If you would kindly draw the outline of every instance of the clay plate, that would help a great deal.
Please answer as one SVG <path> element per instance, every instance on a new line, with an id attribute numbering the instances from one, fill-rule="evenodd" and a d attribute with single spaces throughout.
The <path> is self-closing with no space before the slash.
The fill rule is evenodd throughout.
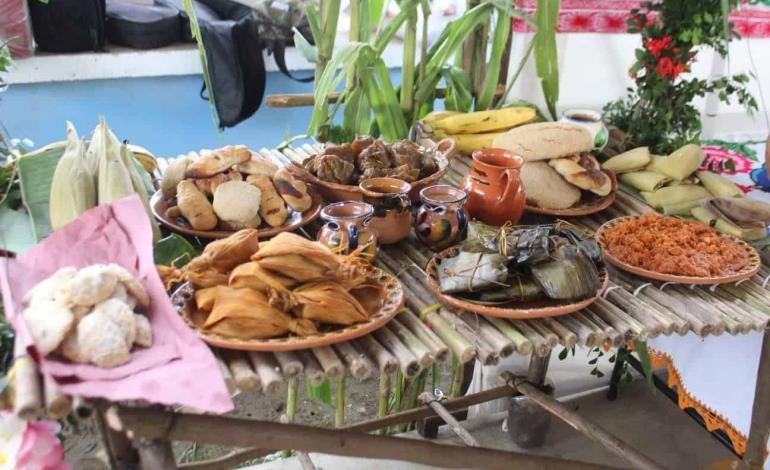
<path id="1" fill-rule="evenodd" d="M 608 250 L 605 236 L 607 230 L 626 220 L 637 218 L 637 216 L 629 216 L 613 219 L 603 224 L 596 233 L 596 240 L 601 247 L 606 261 L 622 270 L 644 278 L 668 282 L 694 285 L 715 285 L 735 282 L 752 277 L 759 271 L 761 263 L 760 256 L 754 248 L 743 240 L 724 234 L 719 234 L 722 238 L 731 240 L 740 245 L 746 252 L 749 258 L 748 263 L 739 272 L 730 275 L 706 277 L 684 276 L 661 273 L 644 269 L 627 263 L 617 258 Z"/>
<path id="2" fill-rule="evenodd" d="M 443 294 L 440 290 L 438 278 L 438 268 L 440 261 L 444 258 L 457 256 L 460 247 L 454 246 L 435 255 L 430 260 L 426 268 L 429 287 L 438 298 L 445 304 L 464 310 L 483 315 L 514 319 L 528 319 L 559 316 L 575 312 L 587 307 L 596 301 L 607 287 L 609 280 L 607 270 L 603 265 L 598 267 L 601 283 L 600 287 L 593 297 L 574 302 L 549 299 L 526 302 L 517 302 L 513 301 L 506 304 L 493 306 L 475 303 L 450 294 Z"/>
<path id="3" fill-rule="evenodd" d="M 207 343 L 212 346 L 229 349 L 270 352 L 298 350 L 329 345 L 351 340 L 369 333 L 385 325 L 401 311 L 404 301 L 404 292 L 398 280 L 378 268 L 370 266 L 369 279 L 372 284 L 376 284 L 377 288 L 372 288 L 372 294 L 362 305 L 370 313 L 369 321 L 344 327 L 333 325 L 324 325 L 328 330 L 307 337 L 289 336 L 268 339 L 240 340 L 206 332 L 201 327 L 206 318 L 204 314 L 199 314 L 194 307 L 193 294 L 194 290 L 189 283 L 185 283 L 172 293 L 171 300 L 187 324 Z"/>
<path id="4" fill-rule="evenodd" d="M 566 209 L 547 209 L 529 205 L 525 205 L 525 211 L 530 213 L 560 217 L 573 217 L 589 215 L 602 211 L 612 205 L 615 200 L 616 194 L 618 190 L 618 183 L 614 172 L 608 171 L 604 172 L 609 175 L 613 187 L 607 196 L 600 197 L 588 191 L 580 190 L 583 194 L 580 201 L 573 206 Z"/>
<path id="5" fill-rule="evenodd" d="M 321 151 L 324 147 L 307 145 L 297 148 L 284 150 L 284 154 L 292 161 L 286 166 L 294 176 L 317 187 L 327 202 L 336 202 L 352 200 L 363 200 L 362 190 L 356 185 L 345 185 L 323 181 L 303 168 L 300 163 Z M 448 170 L 450 161 L 458 152 L 456 144 L 453 139 L 443 139 L 435 144 L 435 148 L 431 150 L 434 154 L 438 161 L 439 170 L 431 175 L 411 183 L 410 199 L 414 201 L 419 201 L 419 192 L 424 188 L 438 183 L 445 175 Z"/>
<path id="6" fill-rule="evenodd" d="M 225 238 L 233 234 L 233 231 L 220 230 L 202 231 L 193 229 L 183 217 L 173 218 L 166 217 L 167 203 L 163 198 L 161 192 L 157 191 L 150 199 L 150 204 L 153 214 L 158 221 L 172 231 L 185 235 L 211 239 Z M 258 229 L 258 238 L 268 238 L 283 232 L 296 230 L 315 220 L 319 215 L 323 205 L 323 201 L 317 191 L 309 188 L 313 201 L 312 207 L 301 213 L 295 212 L 288 208 L 289 216 L 283 225 L 274 228 L 263 222 Z"/>

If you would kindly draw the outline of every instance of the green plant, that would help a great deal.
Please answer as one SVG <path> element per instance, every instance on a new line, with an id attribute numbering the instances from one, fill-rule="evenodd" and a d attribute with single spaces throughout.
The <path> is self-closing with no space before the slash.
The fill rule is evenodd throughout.
<path id="1" fill-rule="evenodd" d="M 757 103 L 747 89 L 748 75 L 740 74 L 712 79 L 686 78 L 681 75 L 690 71 L 690 67 L 703 47 L 711 47 L 723 57 L 727 54 L 729 41 L 737 35 L 728 19 L 729 12 L 736 6 L 738 0 L 703 0 L 691 1 L 665 0 L 661 2 L 642 1 L 641 7 L 632 9 L 628 24 L 628 32 L 641 34 L 643 47 L 635 49 L 636 60 L 628 72 L 637 86 L 628 89 L 627 96 L 607 104 L 604 110 L 609 122 L 630 134 L 632 143 L 637 146 L 649 146 L 656 153 L 666 154 L 687 143 L 698 143 L 702 126 L 700 113 L 693 103 L 693 99 L 715 92 L 721 102 L 730 103 L 732 96 L 749 112 L 757 109 Z"/>

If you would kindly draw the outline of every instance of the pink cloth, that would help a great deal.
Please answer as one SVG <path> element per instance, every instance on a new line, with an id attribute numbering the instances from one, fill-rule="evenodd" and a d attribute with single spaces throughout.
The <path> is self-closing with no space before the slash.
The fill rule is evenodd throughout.
<path id="1" fill-rule="evenodd" d="M 0 259 L 0 283 L 6 315 L 16 331 L 19 338 L 38 361 L 42 372 L 54 376 L 64 393 L 89 397 L 99 397 L 114 401 L 136 399 L 167 405 L 186 405 L 206 412 L 223 413 L 231 410 L 233 405 L 212 353 L 194 332 L 188 328 L 171 303 L 155 268 L 153 257 L 151 228 L 139 196 L 133 195 L 109 205 L 102 205 L 88 211 L 73 222 L 58 230 L 32 249 L 14 259 Z M 21 316 L 21 299 L 31 287 L 63 266 L 83 267 L 98 263 L 116 263 L 126 268 L 143 283 L 152 301 L 147 312 L 153 331 L 153 345 L 149 348 L 134 347 L 130 363 L 110 369 L 104 369 L 88 364 L 74 364 L 52 356 L 41 358 L 34 349 Z"/>

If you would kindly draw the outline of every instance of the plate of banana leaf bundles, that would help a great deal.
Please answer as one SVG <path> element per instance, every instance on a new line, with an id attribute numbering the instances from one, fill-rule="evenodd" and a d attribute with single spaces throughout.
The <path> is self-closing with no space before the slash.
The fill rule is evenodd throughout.
<path id="1" fill-rule="evenodd" d="M 492 147 L 506 149 L 522 157 L 525 163 L 519 172 L 526 196 L 526 212 L 563 217 L 583 216 L 604 210 L 613 203 L 618 187 L 613 172 L 601 168 L 598 162 L 591 152 L 594 146 L 592 134 L 582 127 L 562 122 L 542 122 L 519 126 L 500 135 L 493 142 Z"/>
<path id="2" fill-rule="evenodd" d="M 759 255 L 753 247 L 736 237 L 719 233 L 712 227 L 699 221 L 687 220 L 651 213 L 640 216 L 624 217 L 611 220 L 600 227 L 596 234 L 596 239 L 602 248 L 606 261 L 621 269 L 644 278 L 686 284 L 712 285 L 735 282 L 751 277 L 758 272 L 761 264 Z"/>
<path id="3" fill-rule="evenodd" d="M 287 351 L 328 345 L 358 337 L 383 326 L 401 310 L 404 300 L 402 287 L 397 279 L 358 258 L 335 255 L 325 245 L 286 231 L 261 244 L 256 229 L 246 229 L 207 245 L 202 253 L 179 271 L 163 276 L 167 282 L 170 276 L 184 282 L 170 297 L 188 324 L 206 343 L 223 348 L 257 351 Z"/>
<path id="4" fill-rule="evenodd" d="M 587 239 L 573 226 L 563 222 L 533 226 L 496 227 L 473 221 L 469 224 L 468 235 L 465 241 L 434 256 L 428 263 L 427 270 L 430 289 L 446 304 L 475 313 L 493 316 L 522 319 L 555 316 L 575 312 L 593 303 L 607 287 L 608 277 L 599 246 L 593 240 Z"/>
<path id="5" fill-rule="evenodd" d="M 159 190 L 152 196 L 150 204 L 155 216 L 163 225 L 178 233 L 205 238 L 224 238 L 241 229 L 257 228 L 260 238 L 267 238 L 282 232 L 296 230 L 317 218 L 322 207 L 321 197 L 303 182 L 297 179 L 285 168 L 280 167 L 269 159 L 242 146 L 228 146 L 211 151 L 194 152 L 171 161 L 163 172 Z"/>
<path id="6" fill-rule="evenodd" d="M 446 173 L 450 160 L 457 152 L 456 144 L 450 139 L 444 139 L 431 146 L 424 146 L 408 140 L 402 140 L 389 143 L 366 136 L 360 136 L 350 143 L 320 147 L 307 146 L 300 148 L 284 150 L 284 154 L 294 162 L 288 167 L 297 177 L 317 187 L 326 201 L 331 202 L 362 199 L 362 192 L 358 185 L 364 180 L 376 177 L 390 177 L 400 179 L 411 184 L 410 198 L 418 201 L 420 189 L 437 183 Z"/>

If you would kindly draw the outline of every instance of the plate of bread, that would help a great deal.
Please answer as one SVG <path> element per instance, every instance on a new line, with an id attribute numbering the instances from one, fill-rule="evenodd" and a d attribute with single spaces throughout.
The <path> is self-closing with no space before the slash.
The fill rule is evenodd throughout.
<path id="1" fill-rule="evenodd" d="M 492 146 L 509 150 L 522 157 L 525 162 L 520 172 L 526 195 L 526 212 L 563 217 L 588 215 L 604 210 L 614 202 L 618 187 L 615 176 L 612 172 L 602 169 L 595 157 L 591 154 L 594 144 L 592 135 L 582 127 L 560 122 L 545 122 L 524 125 L 506 132 L 495 139 Z"/>
<path id="2" fill-rule="evenodd" d="M 211 151 L 193 152 L 170 161 L 163 172 L 159 190 L 152 196 L 150 204 L 155 217 L 170 230 L 183 234 L 205 238 L 224 238 L 241 229 L 254 228 L 258 230 L 260 238 L 267 238 L 282 232 L 296 230 L 317 218 L 322 207 L 322 200 L 319 194 L 295 177 L 287 170 L 263 155 L 253 152 L 244 146 L 228 146 Z"/>

